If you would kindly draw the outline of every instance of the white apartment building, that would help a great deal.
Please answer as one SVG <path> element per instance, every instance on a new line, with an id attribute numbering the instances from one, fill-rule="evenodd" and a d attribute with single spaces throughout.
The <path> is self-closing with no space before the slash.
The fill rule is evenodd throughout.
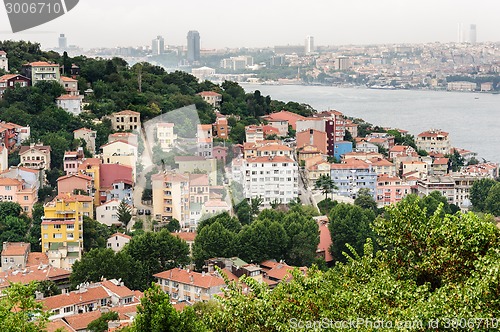
<path id="1" fill-rule="evenodd" d="M 243 184 L 245 197 L 248 199 L 260 197 L 264 200 L 264 206 L 268 206 L 273 202 L 280 202 L 286 204 L 298 197 L 298 164 L 288 156 L 267 156 L 248 158 L 243 162 L 241 169 L 242 169 Z"/>
<path id="2" fill-rule="evenodd" d="M 162 150 L 167 152 L 171 150 L 173 147 L 178 136 L 174 134 L 174 123 L 157 123 L 156 126 L 156 135 L 157 141 L 159 144 Z"/>
<path id="3" fill-rule="evenodd" d="M 416 139 L 416 145 L 418 149 L 427 151 L 428 153 L 433 152 L 439 153 L 446 154 L 450 153 L 452 149 L 451 144 L 449 138 L 449 133 L 442 131 L 439 129 L 431 129 L 431 130 L 423 132 L 418 135 Z"/>

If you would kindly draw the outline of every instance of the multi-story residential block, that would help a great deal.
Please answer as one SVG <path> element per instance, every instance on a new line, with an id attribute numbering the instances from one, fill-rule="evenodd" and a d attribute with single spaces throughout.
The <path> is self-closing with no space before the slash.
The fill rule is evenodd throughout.
<path id="1" fill-rule="evenodd" d="M 196 136 L 197 140 L 197 155 L 208 158 L 212 158 L 213 140 L 212 125 L 208 125 L 198 124 L 197 127 L 197 132 Z"/>
<path id="2" fill-rule="evenodd" d="M 375 194 L 377 175 L 372 165 L 362 160 L 354 159 L 347 159 L 344 163 L 331 165 L 330 174 L 331 178 L 338 189 L 338 195 L 354 198 L 356 198 L 360 189 L 368 189 L 375 199 Z"/>
<path id="3" fill-rule="evenodd" d="M 459 81 L 455 82 L 448 82 L 447 85 L 447 90 L 452 91 L 475 91 L 477 88 L 477 83 L 473 82 L 463 81 Z"/>
<path id="4" fill-rule="evenodd" d="M 158 279 L 157 283 L 163 291 L 169 294 L 172 299 L 177 300 L 183 300 L 189 302 L 196 302 L 213 300 L 215 295 L 220 295 L 226 285 L 224 279 L 214 273 L 214 274 L 196 272 L 177 268 L 176 268 L 153 275 Z"/>
<path id="5" fill-rule="evenodd" d="M 297 154 L 299 163 L 299 167 L 306 163 L 306 161 L 324 155 L 316 146 L 308 145 L 306 145 L 301 148 L 297 150 Z"/>
<path id="6" fill-rule="evenodd" d="M 397 145 L 392 147 L 389 151 L 389 158 L 392 160 L 399 156 L 417 156 L 417 154 L 414 148 L 410 146 L 401 145 Z"/>
<path id="7" fill-rule="evenodd" d="M 251 157 L 272 156 L 287 156 L 291 157 L 292 155 L 293 149 L 287 146 L 283 145 L 280 141 L 272 140 L 266 140 L 256 143 L 244 143 L 243 148 L 244 159 Z"/>
<path id="8" fill-rule="evenodd" d="M 29 146 L 21 146 L 19 153 L 20 159 L 20 165 L 29 168 L 39 170 L 50 170 L 50 165 L 51 161 L 50 157 L 51 147 L 49 146 L 45 146 L 42 144 L 32 144 Z"/>
<path id="9" fill-rule="evenodd" d="M 418 135 L 416 139 L 416 145 L 418 149 L 423 150 L 429 153 L 431 152 L 435 152 L 444 154 L 448 154 L 452 152 L 451 144 L 449 138 L 448 133 L 440 130 L 432 129 L 431 130 L 423 132 Z"/>
<path id="10" fill-rule="evenodd" d="M 357 139 L 356 148 L 356 152 L 371 153 L 377 153 L 379 152 L 379 148 L 378 147 L 375 143 L 368 142 L 364 139 L 366 138 L 362 138 L 358 140 Z"/>
<path id="11" fill-rule="evenodd" d="M 136 131 L 140 130 L 141 125 L 140 114 L 141 113 L 129 110 L 125 110 L 111 114 L 112 129 L 116 131 L 121 131 L 132 130 Z"/>
<path id="12" fill-rule="evenodd" d="M 386 175 L 394 177 L 396 174 L 396 166 L 392 163 L 386 159 L 380 158 L 373 158 L 366 161 L 372 165 L 374 170 L 377 174 L 378 175 Z"/>
<path id="13" fill-rule="evenodd" d="M 449 158 L 433 158 L 430 172 L 434 175 L 444 175 L 448 173 L 449 169 L 449 162 L 450 164 Z"/>
<path id="14" fill-rule="evenodd" d="M 20 204 L 23 212 L 27 213 L 30 216 L 32 212 L 33 206 L 38 200 L 38 188 L 33 184 L 28 183 L 21 179 L 16 178 L 0 177 L 0 201 L 7 202 L 14 202 Z"/>
<path id="15" fill-rule="evenodd" d="M 225 201 L 218 199 L 212 199 L 207 201 L 203 204 L 202 209 L 204 215 L 214 215 L 219 214 L 225 212 L 231 212 L 231 208 L 226 201 Z"/>
<path id="16" fill-rule="evenodd" d="M 3 242 L 2 250 L 1 255 L 1 271 L 4 272 L 10 269 L 24 268 L 28 259 L 29 254 L 31 250 L 31 246 L 30 243 L 20 242 Z"/>
<path id="17" fill-rule="evenodd" d="M 58 190 L 58 194 L 68 193 L 71 194 L 79 193 L 80 194 L 85 194 L 93 197 L 93 178 L 83 174 L 73 173 L 68 175 L 61 177 L 57 179 Z"/>
<path id="18" fill-rule="evenodd" d="M 78 84 L 78 80 L 69 77 L 61 76 L 60 78 L 60 82 L 66 91 L 67 94 L 75 96 L 79 95 Z"/>
<path id="19" fill-rule="evenodd" d="M 84 152 L 82 146 L 75 151 L 66 151 L 63 158 L 63 168 L 66 174 L 66 175 L 76 173 L 78 172 L 78 166 L 82 163 L 84 156 Z"/>
<path id="20" fill-rule="evenodd" d="M 269 125 L 277 128 L 280 132 L 280 136 L 287 136 L 288 130 L 288 125 L 290 125 L 293 130 L 297 130 L 297 121 L 306 119 L 307 118 L 298 114 L 283 110 L 279 112 L 272 113 L 261 118 L 267 121 Z"/>
<path id="21" fill-rule="evenodd" d="M 189 174 L 180 174 L 173 172 L 168 172 L 157 174 L 152 176 L 153 204 L 153 212 L 156 219 L 164 221 L 170 220 L 174 218 L 178 220 L 182 227 L 189 227 L 190 215 L 190 211 L 189 207 L 190 201 Z"/>
<path id="22" fill-rule="evenodd" d="M 166 123 L 160 122 L 162 123 L 156 123 L 156 138 L 158 143 L 163 151 L 167 152 L 171 150 L 174 146 L 177 136 L 174 132 L 174 123 Z"/>
<path id="23" fill-rule="evenodd" d="M 228 153 L 228 147 L 220 146 L 214 146 L 213 149 L 213 158 L 217 159 L 215 160 L 221 160 L 224 165 L 226 164 L 226 160 Z"/>
<path id="24" fill-rule="evenodd" d="M 411 193 L 411 187 L 409 183 L 405 182 L 398 177 L 387 175 L 379 175 L 377 179 L 376 192 L 376 201 L 379 206 L 384 206 L 396 203 L 400 201 L 407 195 Z"/>
<path id="25" fill-rule="evenodd" d="M 86 148 L 89 153 L 93 156 L 96 152 L 96 136 L 97 132 L 93 130 L 86 128 L 81 128 L 73 131 L 74 137 L 74 139 L 79 139 L 83 140 L 86 144 Z"/>
<path id="26" fill-rule="evenodd" d="M 60 194 L 53 200 L 44 205 L 44 216 L 41 227 L 42 243 L 42 252 L 48 252 L 50 263 L 57 267 L 64 268 L 70 268 L 75 261 L 81 259 L 83 247 L 83 216 L 93 218 L 93 210 L 92 197 L 82 195 Z"/>
<path id="27" fill-rule="evenodd" d="M 53 296 L 45 298 L 39 301 L 42 303 L 43 309 L 51 313 L 51 320 L 71 316 L 77 314 L 85 314 L 95 311 L 99 314 L 92 318 L 97 319 L 101 314 L 98 308 L 109 308 L 110 312 L 115 307 L 139 302 L 139 300 L 133 291 L 115 279 L 105 280 L 90 284 L 84 284 L 80 285 L 79 289 L 68 293 Z M 73 323 L 73 319 L 68 321 Z"/>
<path id="28" fill-rule="evenodd" d="M 109 248 L 116 252 L 117 252 L 121 251 L 126 244 L 130 242 L 131 238 L 131 236 L 121 233 L 116 233 L 112 235 L 107 239 L 107 248 Z"/>
<path id="29" fill-rule="evenodd" d="M 5 74 L 7 75 L 0 76 L 0 100 L 7 89 L 13 89 L 15 88 L 17 84 L 21 87 L 26 87 L 31 85 L 31 83 L 30 79 L 21 75 L 17 74 Z"/>
<path id="30" fill-rule="evenodd" d="M 368 142 L 379 145 L 381 146 L 387 150 L 391 149 L 395 144 L 394 139 L 395 141 L 395 137 L 387 133 L 381 133 L 373 132 L 366 136 L 367 143 Z"/>
<path id="31" fill-rule="evenodd" d="M 202 99 L 213 107 L 215 108 L 219 108 L 222 101 L 222 95 L 213 91 L 203 91 L 197 94 L 197 95 L 201 96 Z"/>
<path id="32" fill-rule="evenodd" d="M 323 154 L 327 154 L 328 150 L 327 149 L 327 132 L 314 129 L 307 129 L 309 130 L 304 130 L 296 133 L 296 144 L 297 150 L 307 145 L 311 146 L 315 146 Z M 297 123 L 302 122 L 298 121 Z"/>
<path id="33" fill-rule="evenodd" d="M 310 188 L 314 188 L 315 186 L 316 181 L 322 176 L 330 176 L 331 174 L 331 163 L 321 159 L 313 163 L 306 166 L 306 175 L 308 182 L 308 187 Z"/>
<path id="34" fill-rule="evenodd" d="M 37 62 L 34 62 L 26 64 L 22 66 L 22 75 L 30 79 L 33 85 L 35 85 L 39 82 L 44 81 L 55 81 L 59 82 L 60 78 L 59 65 L 57 64 L 46 62 L 41 61 Z"/>
<path id="35" fill-rule="evenodd" d="M 210 159 L 200 156 L 174 156 L 174 162 L 178 165 L 179 173 L 197 173 L 202 172 L 207 174 L 211 185 L 215 185 L 217 182 L 217 160 L 214 158 Z"/>
<path id="36" fill-rule="evenodd" d="M 122 226 L 122 224 L 118 218 L 118 206 L 120 205 L 121 201 L 117 199 L 112 199 L 102 204 L 96 208 L 96 220 L 99 222 L 108 226 L 112 226 L 114 225 L 118 226 Z M 129 206 L 131 212 L 132 210 L 132 206 Z"/>
<path id="37" fill-rule="evenodd" d="M 455 200 L 455 181 L 451 177 L 447 176 L 429 176 L 422 179 L 417 180 L 417 192 L 420 197 L 423 197 L 428 195 L 434 191 L 438 191 L 440 194 L 446 198 L 449 204 L 454 204 Z"/>
<path id="38" fill-rule="evenodd" d="M 11 166 L 8 170 L 3 171 L 0 175 L 1 178 L 8 178 L 23 181 L 29 186 L 35 188 L 37 191 L 40 187 L 40 184 L 43 183 L 44 176 L 42 172 L 24 167 Z"/>
<path id="39" fill-rule="evenodd" d="M 256 143 L 265 139 L 263 127 L 261 126 L 254 125 L 250 125 L 245 127 L 245 141 L 248 143 Z"/>
<path id="40" fill-rule="evenodd" d="M 348 119 L 345 119 L 345 128 L 351 135 L 351 137 L 356 138 L 358 135 L 358 124 L 355 123 Z"/>
<path id="41" fill-rule="evenodd" d="M 5 51 L 1 50 L 0 51 L 0 69 L 5 70 L 3 71 L 8 72 L 9 70 L 7 54 Z"/>
<path id="42" fill-rule="evenodd" d="M 333 155 L 337 160 L 341 160 L 342 156 L 353 151 L 353 146 L 352 142 L 348 141 L 336 141 L 334 144 L 334 155 Z"/>
<path id="43" fill-rule="evenodd" d="M 270 155 L 251 158 L 246 158 L 242 165 L 243 183 L 245 197 L 249 199 L 258 197 L 262 197 L 264 206 L 269 206 L 271 202 L 278 202 L 287 204 L 298 197 L 298 164 L 288 156 L 276 156 Z"/>
<path id="44" fill-rule="evenodd" d="M 69 95 L 65 94 L 60 96 L 56 98 L 56 102 L 57 106 L 63 109 L 67 112 L 72 114 L 76 116 L 80 114 L 82 112 L 83 108 L 82 106 L 83 96 L 75 95 Z"/>
<path id="45" fill-rule="evenodd" d="M 19 147 L 23 141 L 30 138 L 30 126 L 23 127 L 14 123 L 7 122 L 0 122 L 0 142 L 8 151 L 8 153 L 11 153 Z"/>
<path id="46" fill-rule="evenodd" d="M 202 204 L 208 201 L 210 196 L 209 187 L 209 179 L 207 174 L 189 174 L 189 179 L 190 203 L 198 203 Z"/>
<path id="47" fill-rule="evenodd" d="M 98 198 L 98 205 L 113 199 L 117 199 L 121 201 L 124 201 L 128 204 L 132 205 L 134 180 L 132 167 L 126 165 L 114 164 L 101 164 L 99 167 L 98 187 L 96 187 L 96 181 L 94 181 L 95 191 L 99 193 Z"/>
<path id="48" fill-rule="evenodd" d="M 101 156 L 105 164 L 117 164 L 124 165 L 132 167 L 134 179 L 136 175 L 136 168 L 138 157 L 138 147 L 125 141 L 119 140 L 101 146 L 102 152 Z"/>
<path id="49" fill-rule="evenodd" d="M 429 172 L 429 166 L 426 162 L 420 161 L 402 161 L 401 165 L 399 170 L 401 175 L 406 175 L 404 174 L 416 172 L 418 176 L 422 178 L 426 176 Z"/>
<path id="50" fill-rule="evenodd" d="M 125 132 L 119 132 L 108 135 L 108 143 L 111 143 L 115 141 L 125 141 L 130 144 L 137 146 L 138 146 L 138 137 L 135 133 Z"/>
<path id="51" fill-rule="evenodd" d="M 229 126 L 227 117 L 218 112 L 216 112 L 216 120 L 213 126 L 213 133 L 215 137 L 222 139 L 228 139 L 229 135 Z"/>

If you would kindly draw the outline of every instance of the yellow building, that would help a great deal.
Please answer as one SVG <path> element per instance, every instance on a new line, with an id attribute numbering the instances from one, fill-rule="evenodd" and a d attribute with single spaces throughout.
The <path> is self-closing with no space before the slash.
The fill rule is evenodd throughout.
<path id="1" fill-rule="evenodd" d="M 180 223 L 182 227 L 187 227 L 184 225 L 189 225 L 190 212 L 189 207 L 189 174 L 179 174 L 172 172 L 168 173 L 161 173 L 152 176 L 153 198 L 154 215 L 157 220 L 169 220 L 173 218 L 177 219 Z"/>
<path id="2" fill-rule="evenodd" d="M 98 158 L 86 158 L 78 167 L 78 172 L 86 175 L 92 177 L 93 181 L 93 185 L 95 190 L 94 197 L 94 201 L 93 203 L 96 207 L 100 205 L 100 198 L 99 194 L 100 190 L 100 170 L 101 160 Z"/>
<path id="3" fill-rule="evenodd" d="M 93 206 L 92 197 L 88 196 L 65 194 L 58 195 L 54 200 L 44 205 L 44 216 L 41 227 L 42 243 L 42 251 L 48 253 L 49 263 L 55 267 L 64 268 L 70 268 L 73 263 L 81 258 L 83 247 L 83 216 L 93 217 Z"/>

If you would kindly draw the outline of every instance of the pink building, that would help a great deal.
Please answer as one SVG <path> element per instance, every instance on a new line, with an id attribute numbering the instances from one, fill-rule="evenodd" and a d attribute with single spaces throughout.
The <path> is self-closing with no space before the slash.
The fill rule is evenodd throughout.
<path id="1" fill-rule="evenodd" d="M 296 137 L 297 149 L 299 149 L 307 145 L 309 145 L 317 147 L 319 151 L 323 154 L 327 154 L 328 150 L 327 149 L 327 136 L 326 132 L 313 129 L 309 129 L 296 133 Z"/>
<path id="2" fill-rule="evenodd" d="M 58 194 L 69 193 L 73 194 L 75 190 L 80 190 L 85 193 L 91 194 L 93 186 L 93 181 L 92 177 L 86 175 L 80 174 L 71 174 L 64 176 L 57 179 L 58 187 Z"/>
<path id="3" fill-rule="evenodd" d="M 228 148 L 226 147 L 220 146 L 216 146 L 214 147 L 213 148 L 213 154 L 212 154 L 215 159 L 222 160 L 224 165 L 226 164 L 226 159 L 228 151 Z"/>
<path id="4" fill-rule="evenodd" d="M 12 202 L 19 203 L 21 206 L 23 211 L 29 215 L 31 215 L 33 206 L 38 200 L 38 194 L 37 189 L 34 185 L 30 185 L 23 180 L 14 179 L 8 178 L 0 178 L 0 197 L 3 202 Z"/>
<path id="5" fill-rule="evenodd" d="M 407 195 L 411 192 L 411 187 L 409 183 L 405 182 L 398 177 L 396 177 L 385 175 L 379 175 L 377 179 L 376 192 L 376 200 L 379 206 L 384 206 L 396 203 L 400 201 Z"/>

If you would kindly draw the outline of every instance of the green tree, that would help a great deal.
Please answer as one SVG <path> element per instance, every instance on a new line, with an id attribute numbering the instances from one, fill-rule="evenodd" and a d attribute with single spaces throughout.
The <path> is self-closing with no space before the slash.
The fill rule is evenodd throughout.
<path id="1" fill-rule="evenodd" d="M 140 289 L 142 284 L 143 272 L 140 265 L 129 255 L 123 251 L 115 253 L 112 249 L 96 248 L 84 254 L 81 260 L 74 263 L 72 268 L 72 272 L 70 279 L 72 286 L 75 287 L 82 283 L 89 282 L 96 282 L 100 281 L 102 276 L 108 279 L 122 279 L 125 285 L 133 289 Z"/>
<path id="2" fill-rule="evenodd" d="M 56 283 L 50 280 L 42 280 L 37 283 L 37 286 L 36 291 L 42 293 L 44 297 L 48 297 L 56 295 L 61 294 L 61 290 L 59 288 Z"/>
<path id="3" fill-rule="evenodd" d="M 329 217 L 329 228 L 332 240 L 330 251 L 334 259 L 337 261 L 345 262 L 346 260 L 344 253 L 350 253 L 347 244 L 351 246 L 357 254 L 362 254 L 364 245 L 368 237 L 375 241 L 375 235 L 372 230 L 371 226 L 375 217 L 373 210 L 369 209 L 364 209 L 357 205 L 352 205 L 344 203 L 338 203 L 331 211 Z"/>
<path id="4" fill-rule="evenodd" d="M 260 197 L 255 197 L 251 198 L 250 203 L 251 212 L 254 216 L 258 215 L 260 208 L 264 201 L 263 198 L 259 196 Z"/>
<path id="5" fill-rule="evenodd" d="M 206 330 L 202 322 L 196 317 L 192 308 L 186 308 L 180 313 L 175 310 L 170 302 L 169 295 L 162 291 L 158 285 L 152 284 L 151 288 L 146 290 L 137 311 L 137 315 L 132 326 L 131 332 L 201 332 Z"/>
<path id="6" fill-rule="evenodd" d="M 35 301 L 34 295 L 37 285 L 34 281 L 26 285 L 15 283 L 11 284 L 10 287 L 3 291 L 4 295 L 0 299 L 0 326 L 3 331 L 16 332 L 42 332 L 47 324 L 48 314 L 44 313 L 42 309 L 42 303 Z"/>
<path id="7" fill-rule="evenodd" d="M 195 242 L 193 246 L 193 256 L 197 267 L 201 269 L 206 259 L 217 257 L 232 257 L 234 252 L 235 233 L 225 228 L 220 221 L 216 221 L 208 226 L 202 228 L 198 233 L 195 239 Z"/>
<path id="8" fill-rule="evenodd" d="M 490 190 L 496 183 L 494 180 L 486 178 L 479 180 L 474 182 L 471 188 L 470 193 L 470 199 L 473 206 L 474 210 L 479 211 L 485 211 L 485 203 L 488 196 Z"/>
<path id="9" fill-rule="evenodd" d="M 118 220 L 126 226 L 127 226 L 130 221 L 132 217 L 131 208 L 126 202 L 122 200 L 119 205 L 117 209 L 117 212 Z"/>
<path id="10" fill-rule="evenodd" d="M 107 332 L 108 330 L 108 322 L 110 321 L 119 320 L 119 315 L 118 313 L 113 311 L 108 311 L 110 312 L 101 313 L 101 316 L 88 324 L 87 329 L 90 332 Z"/>
<path id="11" fill-rule="evenodd" d="M 89 251 L 95 248 L 106 248 L 107 240 L 112 233 L 111 229 L 97 221 L 85 216 L 83 218 L 83 242 L 84 250 Z"/>
<path id="12" fill-rule="evenodd" d="M 500 183 L 498 182 L 493 186 L 491 187 L 488 193 L 488 195 L 484 203 L 485 207 L 484 205 L 485 212 L 490 213 L 496 216 L 500 216 Z"/>
<path id="13" fill-rule="evenodd" d="M 315 182 L 315 189 L 318 189 L 322 191 L 322 194 L 324 194 L 326 199 L 328 198 L 328 194 L 334 192 L 332 191 L 338 189 L 334 182 L 329 175 L 322 174 Z"/>
<path id="14" fill-rule="evenodd" d="M 154 274 L 176 267 L 189 264 L 189 248 L 186 242 L 170 234 L 166 228 L 157 233 L 148 232 L 138 236 L 134 236 L 123 250 L 124 254 L 130 255 L 137 265 L 136 268 L 142 271 L 143 276 L 140 283 L 135 287 L 142 290 L 148 287 L 154 280 Z"/>
<path id="15" fill-rule="evenodd" d="M 169 232 L 173 232 L 180 231 L 181 227 L 180 228 L 180 224 L 178 220 L 174 218 L 166 226 L 169 231 Z"/>
<path id="16" fill-rule="evenodd" d="M 329 198 L 326 199 L 321 201 L 317 204 L 321 214 L 324 215 L 328 215 L 333 207 L 335 207 L 338 203 L 337 201 L 333 201 Z"/>
<path id="17" fill-rule="evenodd" d="M 377 204 L 373 197 L 373 196 L 368 188 L 363 188 L 361 189 L 360 189 L 356 198 L 354 202 L 354 204 L 359 206 L 364 209 L 368 209 L 371 210 L 376 213 L 377 211 Z"/>

